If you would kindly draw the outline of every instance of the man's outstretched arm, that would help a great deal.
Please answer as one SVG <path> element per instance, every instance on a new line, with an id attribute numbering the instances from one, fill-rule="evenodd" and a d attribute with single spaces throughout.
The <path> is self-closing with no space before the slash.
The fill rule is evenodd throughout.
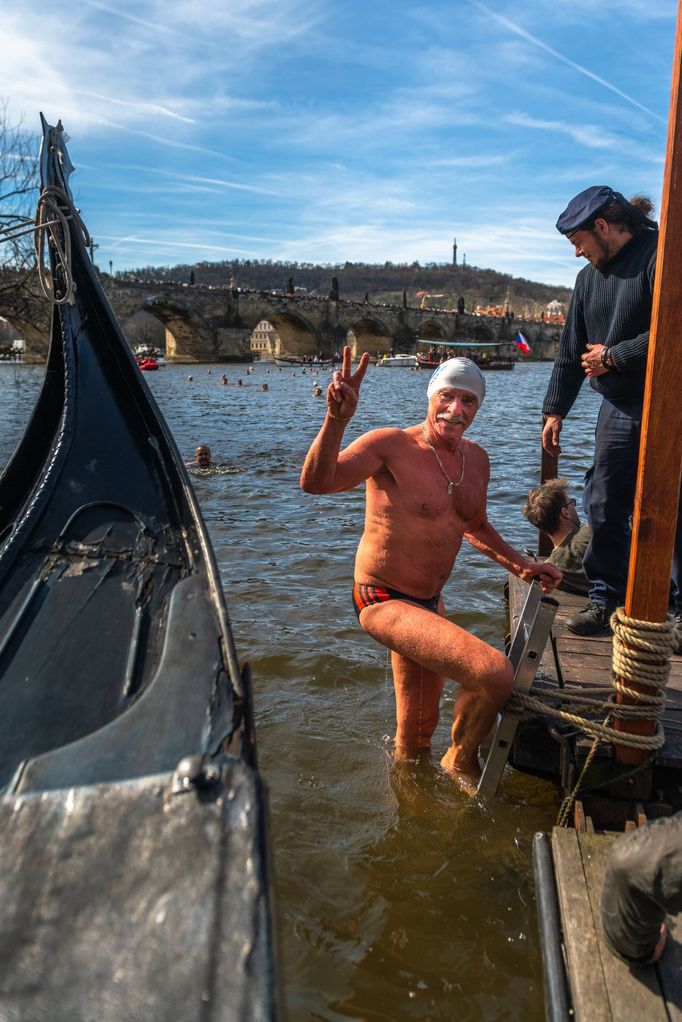
<path id="1" fill-rule="evenodd" d="M 341 371 L 335 371 L 326 394 L 327 409 L 324 423 L 306 455 L 300 478 L 300 485 L 304 491 L 312 493 L 330 493 L 351 488 L 368 476 L 379 466 L 380 462 L 375 465 L 371 462 L 361 468 L 356 464 L 356 472 L 342 471 L 339 461 L 340 449 L 346 425 L 354 415 L 358 402 L 360 388 L 369 360 L 369 354 L 363 354 L 356 372 L 352 374 L 350 348 L 346 346 L 343 353 L 343 366 Z"/>
<path id="2" fill-rule="evenodd" d="M 477 549 L 495 561 L 502 567 L 528 583 L 537 578 L 544 592 L 549 593 L 558 586 L 562 578 L 562 572 L 553 563 L 533 561 L 525 557 L 507 543 L 485 517 L 483 521 L 465 533 L 466 539 Z"/>

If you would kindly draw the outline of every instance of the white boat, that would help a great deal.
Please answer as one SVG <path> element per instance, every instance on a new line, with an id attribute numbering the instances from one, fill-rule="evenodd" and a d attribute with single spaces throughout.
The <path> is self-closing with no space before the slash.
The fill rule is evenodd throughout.
<path id="1" fill-rule="evenodd" d="M 386 355 L 377 361 L 377 366 L 382 367 L 401 367 L 414 368 L 417 364 L 416 355 L 398 354 L 396 355 Z"/>

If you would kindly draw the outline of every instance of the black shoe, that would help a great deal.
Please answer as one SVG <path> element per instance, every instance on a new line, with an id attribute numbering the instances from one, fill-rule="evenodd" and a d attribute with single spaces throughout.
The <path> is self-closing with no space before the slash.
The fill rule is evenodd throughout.
<path id="1" fill-rule="evenodd" d="M 674 641 L 674 645 L 672 651 L 673 655 L 682 655 L 682 613 L 675 613 L 672 618 Z"/>
<path id="2" fill-rule="evenodd" d="M 589 602 L 584 608 L 567 621 L 567 628 L 574 634 L 587 636 L 597 634 L 605 630 L 610 630 L 610 618 L 615 608 L 603 603 Z"/>

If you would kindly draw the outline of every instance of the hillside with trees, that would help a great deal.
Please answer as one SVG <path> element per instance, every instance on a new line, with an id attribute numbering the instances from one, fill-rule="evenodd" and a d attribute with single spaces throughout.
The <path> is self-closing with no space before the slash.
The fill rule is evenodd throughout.
<path id="1" fill-rule="evenodd" d="M 208 262 L 170 267 L 146 267 L 115 275 L 120 278 L 130 277 L 218 286 L 233 286 L 263 290 L 286 291 L 290 285 L 324 297 L 329 296 L 333 277 L 337 279 L 340 299 L 362 301 L 366 293 L 371 301 L 400 304 L 405 291 L 409 306 L 419 305 L 426 294 L 426 305 L 453 309 L 462 297 L 468 310 L 481 306 L 506 306 L 518 317 L 534 317 L 553 299 L 566 304 L 571 296 L 571 289 L 536 282 L 478 267 L 430 263 L 397 264 L 388 262 L 381 265 L 347 262 L 340 264 L 315 265 L 311 263 L 281 262 L 254 259 L 218 262 Z"/>

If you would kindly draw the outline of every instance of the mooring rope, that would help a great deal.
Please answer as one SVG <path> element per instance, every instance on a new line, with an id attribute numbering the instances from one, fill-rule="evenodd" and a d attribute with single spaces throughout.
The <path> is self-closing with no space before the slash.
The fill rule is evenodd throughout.
<path id="1" fill-rule="evenodd" d="M 80 234 L 85 246 L 90 246 L 90 237 L 77 209 L 69 196 L 64 190 L 54 186 L 49 186 L 42 191 L 37 204 L 35 223 L 35 240 L 39 278 L 43 292 L 49 300 L 56 304 L 74 303 L 75 284 L 71 270 L 71 238 L 68 220 L 72 220 Z M 51 244 L 58 269 L 62 278 L 60 282 L 61 294 L 57 295 L 54 278 L 46 264 L 45 245 L 46 237 Z M 68 216 L 63 210 L 63 206 L 68 210 Z"/>
<path id="2" fill-rule="evenodd" d="M 513 692 L 504 710 L 511 713 L 554 717 L 572 724 L 581 731 L 595 737 L 573 791 L 563 800 L 557 822 L 558 826 L 564 826 L 602 740 L 617 744 L 649 751 L 650 757 L 635 772 L 647 766 L 654 752 L 664 744 L 665 738 L 661 723 L 666 701 L 664 691 L 670 672 L 670 655 L 676 642 L 671 622 L 657 623 L 629 618 L 621 607 L 612 615 L 611 625 L 613 633 L 612 682 L 611 687 L 589 686 L 571 692 L 559 687 L 533 689 L 527 694 Z M 618 730 L 609 723 L 614 719 L 629 720 L 651 720 L 657 725 L 654 735 L 637 735 Z M 634 705 L 615 702 L 618 695 L 633 701 Z M 643 685 L 654 691 L 641 692 L 632 685 Z M 601 722 L 582 715 L 605 717 Z M 572 704 L 570 709 L 560 708 L 566 704 Z"/>
<path id="3" fill-rule="evenodd" d="M 527 694 L 513 692 L 505 708 L 506 712 L 554 717 L 572 724 L 582 731 L 599 739 L 634 748 L 653 750 L 660 748 L 665 741 L 661 723 L 665 702 L 664 690 L 670 673 L 669 657 L 675 644 L 671 622 L 656 623 L 630 618 L 619 607 L 610 619 L 613 632 L 612 683 L 611 688 L 595 686 L 572 692 L 565 688 L 533 689 Z M 629 734 L 610 725 L 608 721 L 615 718 L 649 720 L 656 722 L 656 733 L 650 736 Z M 652 693 L 643 693 L 632 687 L 634 683 L 656 690 Z M 629 698 L 635 705 L 616 703 L 616 694 Z M 602 723 L 590 718 L 583 713 L 606 717 Z M 573 704 L 570 709 L 560 708 L 564 704 Z"/>
<path id="4" fill-rule="evenodd" d="M 611 626 L 614 634 L 612 666 L 615 678 L 614 685 L 615 689 L 632 698 L 645 699 L 644 695 L 628 688 L 617 679 L 622 676 L 624 681 L 648 686 L 662 691 L 667 684 L 670 671 L 669 658 L 676 642 L 671 622 L 656 623 L 627 617 L 622 608 L 617 608 L 611 619 Z M 657 697 L 648 697 L 650 703 Z"/>

